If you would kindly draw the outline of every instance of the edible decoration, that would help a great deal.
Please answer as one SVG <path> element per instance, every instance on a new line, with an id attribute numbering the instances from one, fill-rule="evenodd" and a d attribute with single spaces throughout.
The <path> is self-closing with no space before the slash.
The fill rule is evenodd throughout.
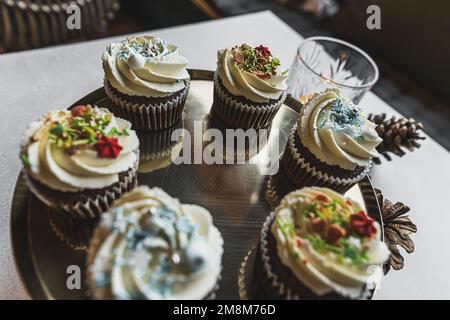
<path id="1" fill-rule="evenodd" d="M 242 44 L 231 49 L 222 50 L 218 52 L 218 72 L 221 80 L 226 88 L 235 96 L 243 96 L 252 101 L 259 103 L 267 102 L 272 99 L 279 99 L 283 92 L 287 87 L 285 83 L 286 75 L 287 71 L 279 74 L 278 69 L 280 62 L 278 58 L 272 56 L 268 48 L 261 45 L 254 48 L 246 44 Z"/>
<path id="2" fill-rule="evenodd" d="M 119 145 L 118 140 L 117 138 L 111 138 L 101 134 L 97 136 L 98 141 L 96 142 L 95 147 L 96 148 L 98 157 L 103 158 L 116 158 L 119 154 L 123 147 Z"/>
<path id="3" fill-rule="evenodd" d="M 404 265 L 404 259 L 399 250 L 398 246 L 402 247 L 408 254 L 414 252 L 415 248 L 414 243 L 410 237 L 411 234 L 417 232 L 417 227 L 406 214 L 410 211 L 409 207 L 401 202 L 394 203 L 389 200 L 384 198 L 381 190 L 375 189 L 378 201 L 381 207 L 381 212 L 383 217 L 384 227 L 384 233 L 388 247 L 391 253 L 389 260 L 382 266 L 386 275 L 391 267 L 395 270 L 403 269 Z"/>
<path id="4" fill-rule="evenodd" d="M 125 94 L 133 96 L 160 97 L 168 96 L 182 90 L 186 85 L 184 80 L 189 79 L 189 75 L 186 69 L 189 60 L 179 54 L 178 49 L 175 45 L 168 44 L 163 40 L 157 37 L 149 36 L 134 36 L 125 39 L 124 41 L 117 43 L 113 43 L 108 46 L 102 57 L 104 73 L 107 79 L 113 87 Z"/>
<path id="5" fill-rule="evenodd" d="M 360 211 L 355 214 L 350 215 L 350 226 L 353 232 L 357 234 L 362 237 L 366 237 L 371 238 L 375 235 L 377 230 L 376 229 L 374 225 L 374 220 L 363 212 L 364 211 Z"/>
<path id="6" fill-rule="evenodd" d="M 79 105 L 70 110 L 52 111 L 47 113 L 39 121 L 31 123 L 23 139 L 20 157 L 29 173 L 36 179 L 47 186 L 56 190 L 74 192 L 85 188 L 90 189 L 101 188 L 111 185 L 119 180 L 119 173 L 131 168 L 137 160 L 137 156 L 135 152 L 138 148 L 139 142 L 136 135 L 128 121 L 114 117 L 107 109 L 95 107 L 88 105 Z"/>
<path id="7" fill-rule="evenodd" d="M 406 149 L 411 152 L 421 147 L 421 144 L 417 141 L 426 139 L 420 133 L 423 129 L 423 124 L 414 120 L 413 118 L 405 119 L 407 118 L 397 118 L 395 115 L 388 119 L 386 115 L 387 114 L 383 113 L 379 115 L 369 114 L 368 119 L 376 124 L 376 132 L 383 141 L 376 148 L 379 153 L 388 161 L 392 161 L 391 153 L 400 157 L 402 157 L 407 153 L 402 149 Z M 381 160 L 378 156 L 373 159 L 376 164 L 381 164 Z"/>
<path id="8" fill-rule="evenodd" d="M 309 288 L 318 295 L 324 295 L 334 290 L 344 296 L 352 298 L 360 297 L 364 286 L 371 288 L 378 282 L 382 274 L 381 265 L 389 258 L 389 252 L 386 246 L 380 239 L 381 233 L 379 224 L 366 214 L 357 203 L 329 189 L 314 187 L 293 191 L 285 197 L 276 209 L 275 223 L 271 227 L 272 232 L 276 239 L 278 254 L 283 264 L 290 268 L 296 277 Z"/>
<path id="9" fill-rule="evenodd" d="M 96 298 L 106 299 L 203 299 L 214 288 L 220 274 L 223 242 L 219 232 L 212 224 L 212 218 L 208 211 L 198 206 L 180 204 L 178 200 L 171 197 L 159 188 L 138 187 L 114 203 L 109 213 L 104 214 L 97 234 L 101 236 L 90 255 L 93 260 L 90 269 L 90 278 L 93 283 L 93 293 Z"/>
<path id="10" fill-rule="evenodd" d="M 330 165 L 337 165 L 344 169 L 353 170 L 358 166 L 369 166 L 371 158 L 378 155 L 375 149 L 382 141 L 375 130 L 375 124 L 368 120 L 360 108 L 341 95 L 339 89 L 327 89 L 319 93 L 314 94 L 311 98 L 301 110 L 298 120 L 298 127 L 297 131 L 303 144 L 321 161 Z"/>

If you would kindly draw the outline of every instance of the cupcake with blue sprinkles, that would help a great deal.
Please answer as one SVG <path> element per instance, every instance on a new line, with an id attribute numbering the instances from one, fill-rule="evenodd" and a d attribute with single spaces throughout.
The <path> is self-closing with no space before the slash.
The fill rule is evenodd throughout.
<path id="1" fill-rule="evenodd" d="M 190 84 L 190 77 L 186 67 L 189 60 L 180 54 L 177 46 L 168 43 L 159 37 L 149 36 L 131 36 L 120 42 L 111 44 L 107 47 L 102 56 L 102 62 L 105 76 L 104 85 L 106 93 L 113 102 L 113 110 L 115 114 L 128 120 L 132 123 L 134 129 L 155 131 L 170 127 L 181 119 Z"/>
<path id="2" fill-rule="evenodd" d="M 196 300 L 214 298 L 221 275 L 223 248 L 223 239 L 217 228 L 213 225 L 210 213 L 200 206 L 183 204 L 160 189 L 140 186 L 125 195 L 114 203 L 109 212 L 104 213 L 98 226 L 94 232 L 88 252 L 87 259 L 88 270 L 87 279 L 90 296 L 95 299 L 158 300 L 164 299 L 177 300 L 191 299 Z"/>
<path id="3" fill-rule="evenodd" d="M 368 120 L 362 109 L 354 104 L 342 95 L 338 89 L 328 89 L 319 93 L 314 94 L 301 110 L 298 119 L 291 132 L 283 155 L 281 159 L 281 174 L 287 176 L 290 184 L 295 189 L 307 186 L 314 186 L 327 187 L 339 192 L 344 192 L 363 179 L 370 169 L 372 157 L 377 156 L 376 146 L 382 142 L 375 129 L 375 124 Z M 280 198 L 285 195 L 281 193 Z"/>

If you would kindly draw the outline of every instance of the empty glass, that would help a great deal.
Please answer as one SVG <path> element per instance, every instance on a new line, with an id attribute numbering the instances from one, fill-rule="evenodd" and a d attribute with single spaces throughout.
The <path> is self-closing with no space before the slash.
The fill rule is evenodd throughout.
<path id="1" fill-rule="evenodd" d="M 313 93 L 327 88 L 334 87 L 339 88 L 344 96 L 352 100 L 355 104 L 359 103 L 364 94 L 375 84 L 378 79 L 379 74 L 378 67 L 368 54 L 355 46 L 342 40 L 326 37 L 312 37 L 304 40 L 299 47 L 295 58 L 290 70 L 288 81 L 288 92 L 295 98 L 303 102 Z"/>

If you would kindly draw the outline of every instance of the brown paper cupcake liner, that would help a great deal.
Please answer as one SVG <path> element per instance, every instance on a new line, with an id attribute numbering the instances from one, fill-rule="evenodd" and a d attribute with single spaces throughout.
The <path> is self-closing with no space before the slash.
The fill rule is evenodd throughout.
<path id="1" fill-rule="evenodd" d="M 89 245 L 90 240 L 92 233 L 98 222 L 98 219 L 76 219 L 71 217 L 66 214 L 57 211 L 53 209 L 49 208 L 48 216 L 50 224 L 57 237 L 62 241 L 69 247 L 76 250 L 85 250 Z"/>
<path id="2" fill-rule="evenodd" d="M 78 192 L 66 192 L 54 190 L 44 185 L 31 176 L 25 169 L 24 172 L 24 177 L 30 190 L 45 204 L 51 208 L 64 213 L 73 218 L 80 219 L 92 219 L 96 218 L 103 212 L 107 211 L 110 205 L 114 200 L 120 198 L 125 193 L 133 189 L 137 183 L 137 175 L 138 161 L 136 161 L 132 168 L 125 172 L 119 173 L 119 181 L 107 187 L 96 190 L 85 190 Z"/>
<path id="3" fill-rule="evenodd" d="M 266 104 L 250 105 L 239 101 L 226 90 L 220 83 L 217 71 L 214 76 L 214 102 L 211 110 L 227 124 L 235 128 L 240 128 L 244 129 L 253 128 L 264 128 L 269 126 L 284 101 L 285 93 L 276 101 L 270 104 Z"/>
<path id="4" fill-rule="evenodd" d="M 266 188 L 266 194 L 265 192 L 266 199 L 270 206 L 274 209 L 278 206 L 282 198 L 289 193 L 297 189 L 297 187 L 292 184 L 284 172 L 282 168 L 275 174 L 269 177 Z"/>
<path id="5" fill-rule="evenodd" d="M 280 160 L 283 170 L 287 177 L 296 188 L 300 188 L 308 186 L 327 187 L 341 193 L 343 193 L 360 181 L 367 175 L 370 169 L 370 166 L 363 168 L 362 172 L 356 173 L 355 176 L 343 178 L 331 175 L 323 172 L 312 163 L 305 159 L 300 152 L 295 142 L 295 137 L 297 129 L 297 124 L 295 124 L 289 136 L 285 150 Z"/>
<path id="6" fill-rule="evenodd" d="M 117 116 L 126 119 L 132 123 L 132 128 L 136 130 L 140 130 L 155 131 L 167 128 L 178 122 L 182 117 L 183 111 L 191 82 L 187 82 L 187 84 L 180 94 L 176 95 L 173 99 L 166 102 L 153 104 L 149 103 L 145 104 L 132 103 L 123 99 L 114 93 L 110 86 L 109 82 L 105 79 L 104 82 L 104 86 L 106 93 L 112 102 L 112 112 Z"/>
<path id="7" fill-rule="evenodd" d="M 260 241 L 255 254 L 255 274 L 258 279 L 260 289 L 263 296 L 270 299 L 281 299 L 286 300 L 299 299 L 299 297 L 292 294 L 288 288 L 283 283 L 279 281 L 279 277 L 272 270 L 268 249 L 268 234 L 270 226 L 275 217 L 275 212 L 272 212 L 266 219 L 262 227 Z"/>

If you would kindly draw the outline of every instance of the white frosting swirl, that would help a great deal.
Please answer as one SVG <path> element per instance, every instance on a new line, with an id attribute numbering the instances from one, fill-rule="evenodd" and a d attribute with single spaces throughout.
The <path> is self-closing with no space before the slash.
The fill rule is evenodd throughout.
<path id="1" fill-rule="evenodd" d="M 381 235 L 379 223 L 373 222 L 376 233 L 372 238 L 367 238 L 346 234 L 346 244 L 333 245 L 332 249 L 328 249 L 331 244 L 326 244 L 316 229 L 313 229 L 308 216 L 305 217 L 305 211 L 310 209 L 312 204 L 317 203 L 317 197 L 325 197 L 330 205 L 339 207 L 340 219 L 349 219 L 351 215 L 361 211 L 361 207 L 356 203 L 329 189 L 314 187 L 294 191 L 287 195 L 276 209 L 275 221 L 272 225 L 271 230 L 276 240 L 278 255 L 284 265 L 288 267 L 301 282 L 319 296 L 335 291 L 344 296 L 352 298 L 360 297 L 364 286 L 372 288 L 378 283 L 382 275 L 381 264 L 389 258 L 389 252 L 385 243 L 380 240 Z M 319 214 L 328 224 L 333 222 L 338 216 L 331 216 L 330 207 L 324 205 L 321 210 L 319 205 Z M 355 265 L 349 257 L 353 257 L 360 254 L 365 260 Z M 325 252 L 319 252 L 312 239 L 318 239 L 319 245 L 323 244 Z M 358 253 L 359 250 L 367 250 L 364 254 Z M 328 226 L 322 228 L 327 231 Z"/>
<path id="2" fill-rule="evenodd" d="M 210 213 L 203 208 L 195 205 L 180 204 L 178 200 L 171 197 L 161 189 L 141 186 L 128 193 L 114 203 L 109 213 L 105 213 L 98 228 L 94 233 L 93 242 L 88 252 L 89 273 L 88 279 L 93 296 L 98 299 L 204 299 L 215 287 L 221 272 L 221 260 L 223 252 L 223 240 L 218 230 L 213 226 Z"/>
<path id="3" fill-rule="evenodd" d="M 243 96 L 248 99 L 258 103 L 263 103 L 267 102 L 271 99 L 275 100 L 280 98 L 282 94 L 287 88 L 285 81 L 287 75 L 280 74 L 276 74 L 266 78 L 261 78 L 254 74 L 244 70 L 238 66 L 234 58 L 234 49 L 226 49 L 218 51 L 218 63 L 217 70 L 220 78 L 223 84 L 232 95 L 239 96 Z"/>
<path id="4" fill-rule="evenodd" d="M 178 49 L 175 45 L 169 44 L 157 37 L 149 36 L 136 36 L 130 37 L 119 43 L 111 43 L 104 52 L 102 58 L 103 68 L 107 79 L 113 87 L 125 94 L 132 96 L 161 97 L 168 96 L 184 89 L 186 85 L 184 80 L 189 79 L 189 75 L 186 69 L 188 63 L 187 59 L 179 54 Z"/>
<path id="5" fill-rule="evenodd" d="M 375 130 L 375 124 L 367 119 L 361 108 L 353 104 L 347 99 L 341 95 L 339 89 L 328 89 L 322 92 L 314 94 L 313 96 L 300 111 L 297 131 L 303 144 L 320 160 L 330 165 L 337 165 L 344 169 L 353 170 L 357 166 L 368 166 L 372 157 L 377 155 L 376 147 L 382 140 Z"/>
<path id="6" fill-rule="evenodd" d="M 119 181 L 119 173 L 126 171 L 133 167 L 137 160 L 136 151 L 140 145 L 135 132 L 131 128 L 131 124 L 127 121 L 113 116 L 106 108 L 92 108 L 93 113 L 100 116 L 107 115 L 112 118 L 105 130 L 107 132 L 114 128 L 119 131 L 126 130 L 129 134 L 117 137 L 119 145 L 123 148 L 117 158 L 100 158 L 95 150 L 91 147 L 79 149 L 72 154 L 57 146 L 49 137 L 51 128 L 58 123 L 62 123 L 72 118 L 71 111 L 65 110 L 48 112 L 38 121 L 31 123 L 23 139 L 22 146 L 22 155 L 27 157 L 27 169 L 31 176 L 48 187 L 59 191 L 76 192 L 85 189 L 97 189 L 109 186 Z"/>

